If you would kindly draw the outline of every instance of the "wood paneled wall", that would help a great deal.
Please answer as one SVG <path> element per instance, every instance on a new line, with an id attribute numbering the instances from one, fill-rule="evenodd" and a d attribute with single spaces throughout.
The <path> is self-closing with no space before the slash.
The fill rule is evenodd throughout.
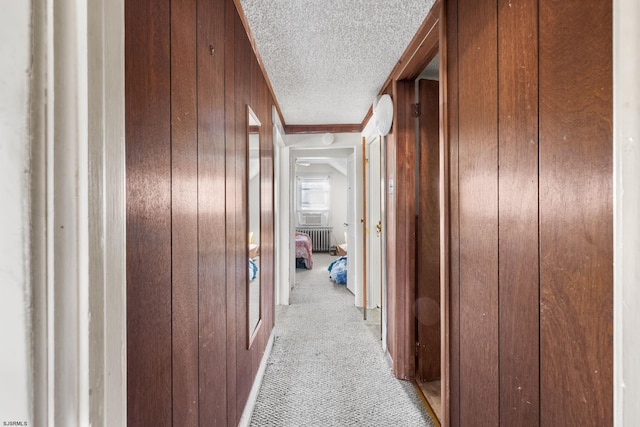
<path id="1" fill-rule="evenodd" d="M 394 180 L 394 192 L 387 197 L 386 206 L 388 228 L 387 235 L 387 307 L 389 351 L 392 357 L 392 367 L 394 375 L 403 379 L 413 379 L 415 375 L 416 335 L 416 320 L 414 307 L 416 294 L 415 285 L 415 273 L 416 205 L 415 201 L 416 181 L 416 123 L 411 111 L 411 105 L 415 103 L 415 82 L 405 81 L 393 81 L 392 94 L 394 105 L 393 132 L 386 137 L 387 149 L 387 177 Z"/>
<path id="2" fill-rule="evenodd" d="M 419 80 L 419 99 L 420 105 L 419 128 L 418 209 L 416 224 L 416 296 L 415 309 L 417 333 L 416 379 L 421 382 L 441 379 L 441 328 L 440 313 L 441 309 L 440 274 L 440 185 L 439 148 L 440 144 L 439 131 L 440 121 L 439 82 L 431 80 Z"/>
<path id="3" fill-rule="evenodd" d="M 236 426 L 244 408 L 273 326 L 273 160 L 271 113 L 273 100 L 233 1 L 164 0 L 160 2 L 126 1 L 126 60 L 127 240 L 127 313 L 128 419 L 129 425 Z M 246 152 L 247 104 L 253 108 L 262 123 L 261 132 L 262 233 L 261 240 L 261 323 L 256 338 L 248 349 L 247 278 L 247 161 Z"/>
<path id="4" fill-rule="evenodd" d="M 549 0 L 498 1 L 478 0 L 450 0 L 445 3 L 446 15 L 447 116 L 450 223 L 450 424 L 454 426 L 523 426 L 612 425 L 612 260 L 612 158 L 611 3 L 590 1 L 573 4 Z"/>

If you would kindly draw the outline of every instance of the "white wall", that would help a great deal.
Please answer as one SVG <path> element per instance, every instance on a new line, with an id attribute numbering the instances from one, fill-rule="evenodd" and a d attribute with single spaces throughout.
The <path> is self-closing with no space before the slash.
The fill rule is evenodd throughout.
<path id="1" fill-rule="evenodd" d="M 30 29 L 31 5 L 27 0 L 5 3 L 0 15 L 0 198 L 2 205 L 0 212 L 0 394 L 0 425 L 6 421 L 26 421 L 31 423 L 30 392 L 30 325 L 29 260 L 29 172 L 29 129 L 30 51 L 31 33 Z"/>
<path id="2" fill-rule="evenodd" d="M 637 329 L 640 322 L 640 112 L 640 5 L 637 0 L 614 0 L 614 188 L 614 412 L 614 425 L 619 426 L 640 426 L 640 335 Z"/>
<path id="3" fill-rule="evenodd" d="M 329 224 L 332 228 L 331 244 L 334 245 L 343 242 L 345 229 L 343 224 L 347 222 L 347 177 L 339 171 L 328 165 L 324 164 L 315 164 L 308 166 L 296 166 L 296 176 L 306 177 L 319 176 L 330 176 L 331 187 L 330 212 Z"/>

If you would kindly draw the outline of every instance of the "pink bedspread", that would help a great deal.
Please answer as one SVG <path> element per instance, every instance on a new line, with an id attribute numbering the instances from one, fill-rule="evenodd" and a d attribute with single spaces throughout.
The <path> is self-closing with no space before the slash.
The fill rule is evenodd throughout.
<path id="1" fill-rule="evenodd" d="M 307 269 L 311 269 L 313 265 L 312 256 L 312 243 L 311 239 L 307 234 L 303 233 L 296 232 L 295 238 L 296 246 L 296 253 L 295 255 L 297 259 L 302 259 L 304 264 Z"/>

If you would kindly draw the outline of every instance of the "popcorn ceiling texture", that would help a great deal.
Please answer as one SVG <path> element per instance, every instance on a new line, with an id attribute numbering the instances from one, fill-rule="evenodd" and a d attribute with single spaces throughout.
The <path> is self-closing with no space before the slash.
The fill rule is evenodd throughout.
<path id="1" fill-rule="evenodd" d="M 345 124 L 361 122 L 383 84 L 433 5 L 435 0 L 261 0 L 240 0 L 257 46 L 287 124 Z"/>

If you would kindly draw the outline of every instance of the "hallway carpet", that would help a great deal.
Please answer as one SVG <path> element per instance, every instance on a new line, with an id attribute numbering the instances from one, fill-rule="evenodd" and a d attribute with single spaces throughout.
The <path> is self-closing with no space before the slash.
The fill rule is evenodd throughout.
<path id="1" fill-rule="evenodd" d="M 295 286 L 291 294 L 291 306 L 277 306 L 275 340 L 251 421 L 252 426 L 296 427 L 305 426 L 434 426 L 410 382 L 394 379 L 379 340 L 364 322 L 359 311 L 354 306 L 354 298 L 344 285 L 337 285 L 329 280 L 327 266 L 334 257 L 322 254 L 314 254 L 314 269 L 306 271 L 297 269 Z"/>

